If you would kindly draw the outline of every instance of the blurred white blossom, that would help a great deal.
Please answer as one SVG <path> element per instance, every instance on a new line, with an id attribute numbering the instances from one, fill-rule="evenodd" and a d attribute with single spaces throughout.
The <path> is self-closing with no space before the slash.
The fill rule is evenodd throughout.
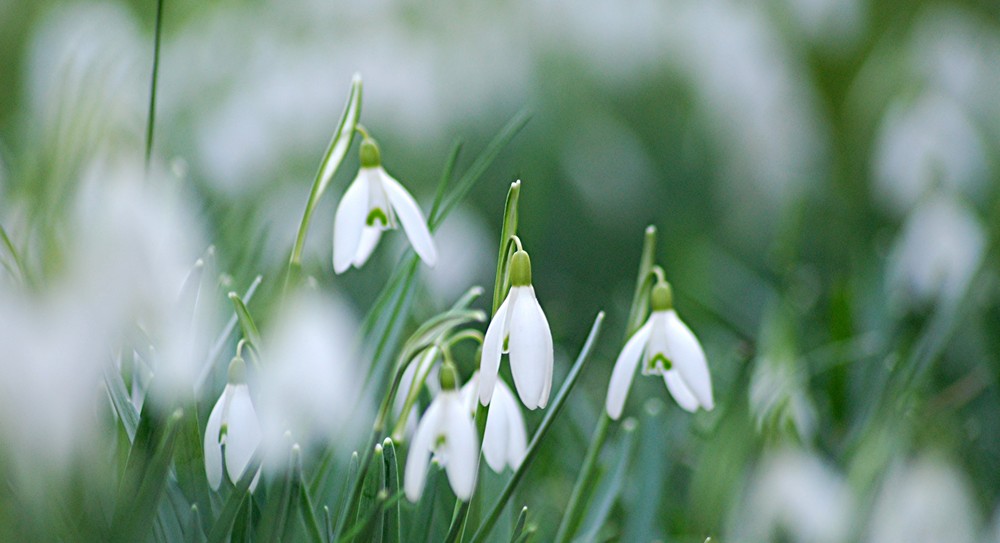
<path id="1" fill-rule="evenodd" d="M 937 458 L 925 457 L 895 467 L 889 474 L 882 487 L 873 509 L 866 540 L 872 543 L 936 543 L 946 541 L 950 543 L 973 543 L 978 541 L 979 521 L 978 508 L 971 498 L 967 484 L 962 474 L 950 465 Z"/>
<path id="2" fill-rule="evenodd" d="M 932 92 L 922 94 L 914 100 L 897 100 L 889 107 L 879 129 L 874 149 L 873 163 L 876 197 L 892 211 L 901 214 L 912 208 L 931 189 L 938 188 L 972 197 L 980 194 L 987 175 L 987 156 L 981 136 L 959 104 L 944 95 Z"/>
<path id="3" fill-rule="evenodd" d="M 288 304 L 286 309 L 276 318 L 273 330 L 264 334 L 265 348 L 259 379 L 259 412 L 262 422 L 265 450 L 269 457 L 286 452 L 289 444 L 284 432 L 290 432 L 292 440 L 302 444 L 349 443 L 370 416 L 370 406 L 359 390 L 363 375 L 363 368 L 355 351 L 357 320 L 341 302 L 319 293 L 300 292 Z"/>
<path id="4" fill-rule="evenodd" d="M 906 304 L 918 305 L 939 301 L 951 301 L 961 295 L 979 267 L 985 249 L 986 237 L 985 232 L 973 212 L 955 200 L 935 193 L 923 200 L 907 219 L 892 251 L 888 265 L 889 283 Z"/>
<path id="5" fill-rule="evenodd" d="M 833 543 L 846 542 L 851 535 L 856 503 L 844 478 L 816 456 L 797 449 L 787 449 L 769 453 L 757 469 L 746 494 L 741 511 L 732 524 L 731 532 L 735 535 L 734 541 L 775 541 L 782 533 L 790 542 L 805 543 Z"/>

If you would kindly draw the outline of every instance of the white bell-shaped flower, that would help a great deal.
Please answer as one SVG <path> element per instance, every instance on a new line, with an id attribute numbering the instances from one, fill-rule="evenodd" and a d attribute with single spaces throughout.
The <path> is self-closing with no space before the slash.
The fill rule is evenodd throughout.
<path id="1" fill-rule="evenodd" d="M 437 395 L 423 415 L 418 425 L 408 452 L 404 480 L 405 496 L 412 502 L 418 501 L 423 493 L 431 452 L 445 469 L 452 489 L 458 499 L 464 501 L 469 499 L 474 489 L 478 467 L 479 443 L 475 424 L 459 393 L 454 367 L 447 363 L 440 371 L 441 392 Z"/>
<path id="2" fill-rule="evenodd" d="M 479 401 L 484 405 L 489 405 L 496 383 L 502 353 L 509 353 L 514 384 L 522 403 L 529 409 L 545 408 L 551 391 L 554 353 L 551 331 L 545 315 L 536 298 L 531 282 L 530 260 L 526 252 L 519 250 L 511 258 L 510 267 L 511 287 L 507 297 L 491 320 L 484 338 L 480 370 L 481 385 L 479 391 Z"/>
<path id="3" fill-rule="evenodd" d="M 527 434 L 524 420 L 519 405 L 510 389 L 502 379 L 498 379 L 488 413 L 483 439 L 482 451 L 487 463 L 494 472 L 499 473 L 508 465 L 515 471 L 519 468 L 525 456 L 527 447 Z M 462 389 L 463 401 L 473 414 L 476 409 L 479 384 L 479 376 L 478 371 Z"/>
<path id="4" fill-rule="evenodd" d="M 237 356 L 230 364 L 228 382 L 208 419 L 204 439 L 204 455 L 207 478 L 211 487 L 216 491 L 221 484 L 223 468 L 223 455 L 225 458 L 225 467 L 229 478 L 234 484 L 242 477 L 254 453 L 260 445 L 262 437 L 261 429 L 245 379 L 245 362 Z M 251 485 L 251 491 L 255 488 L 260 475 L 259 469 Z"/>
<path id="5" fill-rule="evenodd" d="M 700 407 L 710 411 L 714 406 L 711 381 L 704 352 L 698 340 L 677 315 L 672 306 L 672 295 L 668 283 L 661 281 L 653 288 L 651 304 L 652 312 L 645 324 L 627 341 L 616 361 L 610 381 L 606 402 L 606 412 L 614 421 L 620 417 L 638 364 L 642 360 L 642 374 L 647 375 L 662 375 L 670 393 L 683 409 L 693 412 Z"/>
<path id="6" fill-rule="evenodd" d="M 425 219 L 415 200 L 401 184 L 387 173 L 381 165 L 378 145 L 368 137 L 361 142 L 361 167 L 356 177 L 346 191 L 336 211 L 333 236 L 333 259 L 334 269 L 337 274 L 343 273 L 352 265 L 359 268 L 367 261 L 380 239 L 383 230 L 396 229 L 401 224 L 414 250 L 427 265 L 434 266 L 437 259 L 437 252 Z"/>

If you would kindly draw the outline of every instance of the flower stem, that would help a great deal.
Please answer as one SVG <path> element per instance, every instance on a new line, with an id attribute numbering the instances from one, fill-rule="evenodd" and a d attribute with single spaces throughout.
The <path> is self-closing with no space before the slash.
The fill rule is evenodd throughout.
<path id="1" fill-rule="evenodd" d="M 150 95 L 145 140 L 145 149 L 144 162 L 145 170 L 148 176 L 150 166 L 155 124 L 155 116 L 159 66 L 162 22 L 164 0 L 157 0 L 157 7 L 154 30 L 154 52 L 150 87 Z"/>

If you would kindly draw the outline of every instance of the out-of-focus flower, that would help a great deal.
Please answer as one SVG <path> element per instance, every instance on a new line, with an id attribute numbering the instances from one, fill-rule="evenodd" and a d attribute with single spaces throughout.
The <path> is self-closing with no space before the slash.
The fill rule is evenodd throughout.
<path id="1" fill-rule="evenodd" d="M 913 101 L 898 101 L 890 107 L 881 125 L 875 146 L 874 171 L 876 195 L 892 210 L 899 213 L 909 210 L 936 185 L 951 192 L 974 197 L 982 187 L 987 175 L 987 157 L 982 138 L 962 108 L 952 99 L 939 93 L 927 92 Z"/>
<path id="2" fill-rule="evenodd" d="M 605 410 L 612 419 L 617 420 L 621 415 L 638 363 L 642 360 L 642 374 L 647 375 L 662 375 L 671 394 L 681 407 L 692 413 L 700 407 L 709 410 L 714 408 L 711 380 L 705 355 L 698 340 L 690 330 L 679 318 L 673 308 L 671 291 L 668 283 L 661 281 L 654 286 L 651 296 L 651 315 L 626 343 L 616 361 L 609 384 Z"/>
<path id="3" fill-rule="evenodd" d="M 868 532 L 868 541 L 883 543 L 933 543 L 945 541 L 952 543 L 971 543 L 978 540 L 979 521 L 976 504 L 971 499 L 967 485 L 958 471 L 940 460 L 924 458 L 893 469 L 884 484 L 874 506 Z"/>
<path id="4" fill-rule="evenodd" d="M 769 454 L 758 469 L 744 500 L 745 507 L 733 520 L 734 541 L 774 541 L 782 533 L 792 542 L 837 543 L 849 541 L 854 511 L 854 499 L 843 477 L 815 456 L 798 450 L 790 449 Z"/>
<path id="5" fill-rule="evenodd" d="M 516 389 L 523 404 L 529 409 L 544 408 L 547 403 L 551 388 L 554 355 L 552 335 L 545 315 L 537 300 L 531 281 L 531 268 L 528 253 L 518 249 L 510 259 L 511 288 L 506 298 L 492 318 L 484 338 L 480 368 L 479 402 L 489 406 L 498 377 L 498 372 L 502 353 L 509 352 L 512 372 Z"/>
<path id="6" fill-rule="evenodd" d="M 890 284 L 899 289 L 905 302 L 918 305 L 927 303 L 949 301 L 962 294 L 978 268 L 983 255 L 986 241 L 983 228 L 971 211 L 953 199 L 937 194 L 929 197 L 916 208 L 907 220 L 891 254 L 888 271 Z"/>
<path id="7" fill-rule="evenodd" d="M 333 259 L 335 273 L 343 273 L 352 265 L 359 268 L 365 263 L 380 240 L 383 230 L 397 229 L 397 218 L 415 251 L 427 265 L 434 266 L 437 259 L 436 249 L 422 212 L 413 197 L 393 178 L 382 167 L 377 143 L 366 137 L 361 144 L 361 167 L 357 176 L 348 188 L 338 206 L 334 222 Z"/>
<path id="8" fill-rule="evenodd" d="M 517 470 L 524 458 L 527 447 L 527 433 L 520 408 L 512 392 L 502 379 L 497 379 L 488 413 L 484 434 L 482 450 L 488 465 L 497 473 L 501 473 L 508 464 L 512 470 Z M 478 372 L 463 387 L 461 392 L 464 403 L 470 408 L 470 412 L 475 413 L 477 403 L 479 383 Z"/>
<path id="9" fill-rule="evenodd" d="M 236 483 L 243 475 L 254 453 L 261 443 L 262 432 L 246 381 L 246 367 L 243 358 L 236 357 L 230 364 L 228 374 L 228 382 L 210 415 L 206 426 L 204 440 L 204 456 L 206 472 L 209 483 L 213 489 L 217 490 L 222 482 L 223 462 L 230 481 Z M 259 469 L 250 486 L 251 492 L 255 487 L 260 474 Z"/>
<path id="10" fill-rule="evenodd" d="M 394 400 L 393 413 L 397 418 L 402 416 L 406 418 L 405 426 L 401 427 L 398 424 L 393 436 L 393 440 L 400 441 L 413 435 L 415 431 L 419 414 L 417 410 L 416 399 L 420 391 L 419 383 L 425 384 L 433 396 L 440 391 L 437 385 L 436 373 L 432 371 L 438 367 L 433 363 L 441 356 L 441 351 L 435 344 L 420 352 L 407 366 L 401 378 L 398 390 Z M 404 410 L 408 402 L 410 406 L 409 410 L 404 416 Z"/>
<path id="11" fill-rule="evenodd" d="M 359 393 L 360 367 L 355 350 L 357 323 L 354 317 L 340 302 L 320 294 L 300 292 L 295 295 L 276 319 L 275 328 L 264 331 L 265 350 L 259 377 L 259 411 L 264 433 L 264 447 L 269 459 L 287 451 L 288 443 L 285 433 L 290 432 L 292 440 L 306 446 L 317 443 L 327 443 L 332 432 L 348 443 L 360 428 L 357 421 L 367 418 L 368 401 Z"/>
<path id="12" fill-rule="evenodd" d="M 478 465 L 479 445 L 476 427 L 458 389 L 457 377 L 453 366 L 446 364 L 440 371 L 441 392 L 436 396 L 421 418 L 408 453 L 404 478 L 404 492 L 411 502 L 419 501 L 425 482 L 430 456 L 432 452 L 446 471 L 452 489 L 459 500 L 468 500 L 474 489 Z"/>
<path id="13" fill-rule="evenodd" d="M 810 442 L 816 430 L 817 414 L 808 392 L 807 379 L 808 374 L 796 351 L 790 317 L 778 310 L 770 313 L 762 325 L 757 356 L 754 361 L 754 368 L 749 387 L 749 404 L 759 432 L 772 435 L 785 436 L 790 434 L 804 443 Z"/>

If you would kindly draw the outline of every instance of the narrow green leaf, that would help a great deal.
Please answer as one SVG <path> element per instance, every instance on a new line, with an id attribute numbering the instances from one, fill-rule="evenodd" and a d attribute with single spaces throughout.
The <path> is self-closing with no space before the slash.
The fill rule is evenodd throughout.
<path id="1" fill-rule="evenodd" d="M 298 231 L 295 243 L 290 256 L 289 271 L 301 265 L 301 254 L 309 227 L 311 217 L 322 195 L 327 188 L 346 155 L 352 141 L 361 110 L 362 90 L 362 82 L 360 74 L 354 74 L 344 112 L 327 148 L 326 152 L 317 172 Z M 286 288 L 289 281 L 286 277 Z"/>
<path id="2" fill-rule="evenodd" d="M 383 490 L 376 498 L 376 507 L 373 508 L 366 517 L 362 519 L 345 534 L 344 536 L 337 540 L 340 543 L 348 543 L 371 529 L 371 525 L 383 518 L 385 508 L 394 505 L 400 501 L 403 496 L 403 491 L 389 497 Z M 367 542 L 367 540 L 362 539 L 361 541 Z"/>
<path id="3" fill-rule="evenodd" d="M 278 541 L 284 532 L 287 520 L 292 517 L 291 508 L 300 500 L 294 488 L 295 484 L 294 467 L 296 459 L 300 454 L 298 450 L 298 445 L 293 445 L 285 468 L 276 483 L 269 486 L 268 491 L 267 502 L 262 513 L 261 519 L 256 531 L 256 540 L 263 541 Z"/>
<path id="4" fill-rule="evenodd" d="M 551 406 L 530 442 L 523 461 L 518 469 L 514 473 L 482 524 L 475 533 L 472 539 L 473 543 L 481 543 L 488 536 L 500 514 L 537 454 L 541 443 L 566 401 L 570 392 L 577 382 L 584 363 L 588 359 L 601 328 L 604 318 L 604 312 L 600 311 L 597 315 L 589 334 L 578 356 Z"/>
<path id="5" fill-rule="evenodd" d="M 126 478 L 120 487 L 111 529 L 112 536 L 120 541 L 134 541 L 145 538 L 143 532 L 150 529 L 152 525 L 151 520 L 156 516 L 159 503 L 167 480 L 179 423 L 183 416 L 183 410 L 177 410 L 168 418 L 164 429 L 149 461 L 145 462 L 132 462 L 134 455 L 130 454 L 130 464 L 134 469 L 126 469 Z M 150 431 L 151 437 L 158 432 Z M 140 442 L 140 446 L 145 448 L 145 444 Z"/>
<path id="6" fill-rule="evenodd" d="M 370 522 L 366 522 L 366 528 L 359 533 L 356 541 L 376 543 L 381 542 L 384 525 L 384 515 L 375 513 L 376 508 L 380 510 L 384 506 L 378 498 L 379 494 L 385 494 L 385 469 L 383 448 L 381 444 L 375 444 L 372 462 L 365 477 L 357 513 L 356 522 L 360 523 L 365 519 L 372 515 L 376 517 Z"/>
<path id="7" fill-rule="evenodd" d="M 451 151 L 448 157 L 435 193 L 435 196 L 429 216 L 429 223 L 433 224 L 445 196 L 447 187 L 451 181 L 452 175 L 462 148 L 463 144 L 460 140 L 454 143 Z"/>
<path id="8" fill-rule="evenodd" d="M 105 372 L 104 376 L 106 388 L 116 413 L 125 431 L 130 443 L 134 442 L 136 432 L 139 422 L 139 414 L 136 409 L 130 398 L 123 380 L 120 373 L 112 367 L 108 367 Z"/>
<path id="9" fill-rule="evenodd" d="M 518 517 L 510 539 L 512 543 L 518 541 L 521 537 L 524 530 L 526 520 L 527 516 L 527 508 L 525 505 L 521 510 Z"/>
<path id="10" fill-rule="evenodd" d="M 3 246 L 12 260 L 17 272 L 16 279 L 23 281 L 27 279 L 24 263 L 22 259 L 3 226 L 0 224 L 0 240 L 2 238 Z M 5 261 L 5 267 L 6 265 L 13 275 L 14 272 Z"/>
<path id="11" fill-rule="evenodd" d="M 505 285 L 507 276 L 508 244 L 512 236 L 516 235 L 518 222 L 518 205 L 521 182 L 518 180 L 511 184 L 506 198 L 501 233 L 494 290 L 493 303 L 491 315 L 496 313 L 506 295 Z"/>
<path id="12" fill-rule="evenodd" d="M 236 292 L 231 292 L 227 295 L 234 305 L 234 309 L 243 333 L 244 337 L 255 349 L 260 350 L 261 346 L 260 335 L 259 331 L 252 317 L 243 301 Z"/>
<path id="13" fill-rule="evenodd" d="M 151 76 L 150 89 L 150 95 L 148 111 L 145 144 L 145 169 L 148 175 L 150 167 L 151 158 L 155 125 L 155 117 L 160 55 L 160 50 L 164 0 L 157 0 L 157 4 L 154 35 L 154 51 Z"/>
<path id="14" fill-rule="evenodd" d="M 652 268 L 655 264 L 656 238 L 657 231 L 655 225 L 649 225 L 645 230 L 642 250 L 637 275 L 635 288 L 625 331 L 624 342 L 642 326 L 648 305 L 648 291 L 651 284 L 650 280 Z"/>
<path id="15" fill-rule="evenodd" d="M 200 509 L 211 513 L 210 489 L 205 472 L 203 441 L 199 427 L 197 411 L 197 405 L 192 401 L 184 412 L 183 418 L 180 422 L 174 458 L 175 471 L 179 488 L 188 501 Z"/>
<path id="16" fill-rule="evenodd" d="M 300 503 L 300 511 L 302 515 L 302 520 L 306 527 L 307 535 L 312 543 L 324 543 L 324 537 L 315 513 L 315 508 L 312 500 L 300 465 L 298 470 Z"/>
<path id="17" fill-rule="evenodd" d="M 202 526 L 202 519 L 197 505 L 192 505 L 190 513 L 189 521 L 186 532 L 186 540 L 196 543 L 204 543 L 206 539 Z"/>
<path id="18" fill-rule="evenodd" d="M 386 492 L 390 495 L 396 495 L 400 490 L 399 471 L 394 441 L 387 437 L 383 442 L 383 452 L 386 476 L 385 481 Z M 399 543 L 401 539 L 400 514 L 400 503 L 386 507 L 384 515 L 385 519 L 384 524 L 383 539 L 384 543 Z"/>
<path id="19" fill-rule="evenodd" d="M 628 466 L 634 444 L 637 424 L 635 419 L 626 419 L 621 426 L 623 434 L 613 469 L 608 474 L 595 493 L 592 506 L 585 518 L 586 522 L 582 527 L 584 541 L 593 541 L 597 539 L 598 533 L 607 520 L 608 516 L 624 485 Z"/>
<path id="20" fill-rule="evenodd" d="M 253 455 L 244 473 L 232 490 L 213 526 L 207 538 L 209 543 L 223 543 L 228 537 L 233 528 L 235 520 L 245 500 L 250 500 L 249 488 L 260 466 L 260 451 L 258 450 Z"/>
<path id="21" fill-rule="evenodd" d="M 431 229 L 434 230 L 443 220 L 468 194 L 489 167 L 496 159 L 501 152 L 527 123 L 532 115 L 526 111 L 520 111 L 507 123 L 457 182 L 454 188 L 445 199 L 440 216 L 431 221 Z"/>

